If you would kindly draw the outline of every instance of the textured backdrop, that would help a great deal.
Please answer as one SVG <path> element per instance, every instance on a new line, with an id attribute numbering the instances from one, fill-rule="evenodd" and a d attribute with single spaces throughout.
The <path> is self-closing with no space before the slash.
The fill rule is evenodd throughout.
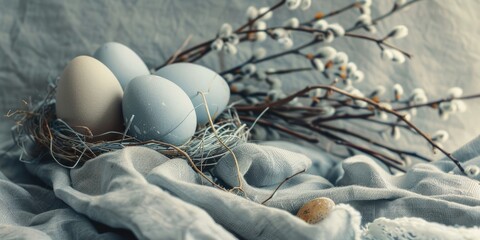
<path id="1" fill-rule="evenodd" d="M 251 4 L 258 6 L 270 4 L 275 1 L 222 1 L 218 0 L 186 1 L 165 0 L 127 1 L 116 1 L 4 0 L 0 0 L 0 65 L 0 110 L 2 114 L 21 105 L 21 100 L 41 95 L 45 92 L 47 79 L 57 76 L 69 60 L 80 54 L 92 54 L 95 49 L 106 41 L 118 41 L 130 46 L 143 58 L 149 67 L 161 63 L 178 48 L 183 40 L 192 35 L 192 43 L 203 41 L 214 35 L 222 22 L 230 22 L 235 26 L 244 20 L 244 10 Z M 379 58 L 380 52 L 376 46 L 370 42 L 352 39 L 340 39 L 333 45 L 344 50 L 367 74 L 366 81 L 360 88 L 367 89 L 378 83 L 390 87 L 397 82 L 402 83 L 407 90 L 416 87 L 425 87 L 429 96 L 443 93 L 451 86 L 462 86 L 466 93 L 480 92 L 480 85 L 476 79 L 480 71 L 480 48 L 478 44 L 480 17 L 477 13 L 480 9 L 480 0 L 454 0 L 442 1 L 424 0 L 407 11 L 394 16 L 379 24 L 379 33 L 387 33 L 390 28 L 399 24 L 405 24 L 411 32 L 408 38 L 394 42 L 399 46 L 414 54 L 414 59 L 402 65 L 394 65 Z M 469 103 L 469 111 L 446 122 L 436 121 L 434 113 L 421 113 L 420 117 L 426 121 L 419 124 L 431 132 L 443 127 L 451 131 L 452 139 L 446 147 L 450 150 L 454 150 L 480 133 L 477 122 L 480 114 L 476 107 L 478 101 Z M 351 0 L 318 0 L 310 10 L 300 15 L 300 20 L 310 19 L 315 12 L 320 10 L 324 12 L 349 4 Z M 314 73 L 287 76 L 283 78 L 286 91 L 299 88 L 307 83 L 320 82 Z M 389 10 L 392 1 L 386 0 L 378 1 L 374 0 L 373 15 Z M 2 116 L 0 123 L 0 136 L 9 137 L 8 132 L 12 122 Z M 359 14 L 352 11 L 340 18 L 333 18 L 329 20 L 347 24 Z M 218 70 L 218 62 L 214 55 L 199 62 Z M 285 10 L 278 13 L 271 21 L 277 23 L 284 20 L 290 12 Z M 226 64 L 248 57 L 244 54 L 235 57 L 227 57 Z M 280 59 L 273 64 L 279 68 L 292 61 Z M 308 63 L 293 61 L 293 65 L 303 66 Z M 410 142 L 418 140 L 405 139 Z"/>

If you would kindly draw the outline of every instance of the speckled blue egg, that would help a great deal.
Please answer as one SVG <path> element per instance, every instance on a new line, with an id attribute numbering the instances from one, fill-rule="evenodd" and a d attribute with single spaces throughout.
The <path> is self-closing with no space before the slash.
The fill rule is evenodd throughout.
<path id="1" fill-rule="evenodd" d="M 212 70 L 200 65 L 189 63 L 176 63 L 174 64 L 168 65 L 158 70 L 155 74 L 165 78 L 173 82 L 182 88 L 190 98 L 195 108 L 197 116 L 197 123 L 200 125 L 205 125 L 208 121 L 208 117 L 202 97 L 198 92 L 204 92 L 210 113 L 213 119 L 224 111 L 229 101 L 230 95 L 230 90 L 228 85 L 222 77 Z"/>
<path id="2" fill-rule="evenodd" d="M 129 82 L 134 78 L 139 76 L 150 75 L 149 71 L 147 67 L 141 58 L 132 50 L 126 46 L 122 44 L 115 42 L 108 42 L 98 48 L 94 54 L 94 57 L 108 67 L 114 74 L 120 83 L 123 89 L 125 89 Z"/>
<path id="3" fill-rule="evenodd" d="M 129 128 L 128 133 L 141 141 L 156 140 L 179 146 L 187 142 L 195 133 L 197 119 L 193 105 L 186 93 L 178 86 L 172 82 L 164 78 L 152 75 L 138 77 L 131 80 L 124 92 L 123 103 L 122 101 L 124 119 L 127 125 L 133 115 L 134 116 Z"/>

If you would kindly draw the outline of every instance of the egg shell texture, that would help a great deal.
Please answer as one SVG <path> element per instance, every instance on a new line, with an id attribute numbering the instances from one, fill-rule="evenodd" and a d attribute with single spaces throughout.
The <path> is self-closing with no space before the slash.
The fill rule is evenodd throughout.
<path id="1" fill-rule="evenodd" d="M 317 198 L 310 201 L 303 205 L 300 209 L 297 214 L 298 217 L 302 219 L 306 222 L 312 224 L 318 223 L 319 222 L 326 218 L 333 208 L 334 208 L 335 204 L 331 199 L 324 197 L 320 197 L 322 198 Z"/>
<path id="2" fill-rule="evenodd" d="M 115 42 L 108 42 L 103 45 L 94 53 L 94 57 L 103 63 L 112 71 L 119 81 L 124 90 L 128 84 L 132 79 L 136 77 L 150 74 L 149 70 L 141 58 L 132 50 L 126 46 L 122 44 Z"/>
<path id="3" fill-rule="evenodd" d="M 199 125 L 205 125 L 208 121 L 208 116 L 204 106 L 204 102 L 202 96 L 198 93 L 199 91 L 205 93 L 205 95 L 210 113 L 213 119 L 218 115 L 223 112 L 229 102 L 230 94 L 229 86 L 223 78 L 215 72 L 203 66 L 190 63 L 177 63 L 168 65 L 158 70 L 155 74 L 165 78 L 173 82 L 182 88 L 190 98 L 195 108 L 197 119 Z"/>
<path id="4" fill-rule="evenodd" d="M 125 122 L 129 122 L 133 114 L 134 117 L 129 129 L 129 134 L 140 140 L 146 141 L 151 140 L 156 140 L 166 142 L 175 145 L 180 145 L 185 143 L 192 137 L 195 132 L 196 126 L 196 114 L 192 103 L 184 91 L 175 84 L 168 80 L 158 76 L 150 75 L 135 78 L 129 84 L 125 91 L 123 102 L 123 110 Z"/>
<path id="5" fill-rule="evenodd" d="M 122 102 L 123 91 L 118 81 L 112 72 L 102 63 L 96 59 L 88 56 L 78 56 L 69 63 L 64 70 L 58 82 L 56 92 L 56 111 L 57 117 L 63 120 L 76 130 L 81 133 L 87 134 L 89 132 L 79 126 L 88 127 L 91 132 L 96 135 L 110 131 L 123 131 Z"/>

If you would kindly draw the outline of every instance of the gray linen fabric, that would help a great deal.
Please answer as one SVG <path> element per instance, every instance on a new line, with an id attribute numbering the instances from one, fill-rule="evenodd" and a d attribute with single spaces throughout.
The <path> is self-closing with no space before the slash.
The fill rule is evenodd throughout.
<path id="1" fill-rule="evenodd" d="M 141 147 L 131 147 L 94 158 L 81 167 L 69 170 L 51 162 L 26 165 L 28 172 L 42 180 L 46 187 L 16 184 L 4 177 L 2 197 L 1 213 L 2 234 L 6 237 L 14 232 L 41 237 L 81 239 L 86 236 L 119 238 L 118 233 L 109 228 L 128 229 L 139 239 L 233 239 L 237 237 L 245 239 L 359 239 L 361 232 L 359 227 L 380 217 L 392 218 L 415 217 L 442 224 L 471 227 L 480 225 L 480 181 L 448 172 L 455 168 L 448 160 L 442 160 L 434 164 L 419 164 L 402 176 L 392 176 L 367 157 L 360 155 L 349 158 L 326 171 L 330 175 L 338 174 L 336 182 L 330 182 L 325 176 L 308 173 L 303 173 L 286 182 L 265 206 L 258 203 L 268 198 L 276 186 L 286 178 L 312 165 L 312 160 L 302 153 L 311 154 L 311 150 L 296 146 L 297 153 L 272 146 L 252 144 L 248 143 L 233 149 L 238 161 L 245 194 L 240 196 L 212 187 L 193 170 L 184 159 L 170 159 L 150 149 Z M 293 215 L 306 202 L 317 197 L 329 197 L 336 202 L 337 206 L 327 219 L 315 225 L 306 224 Z M 231 154 L 221 159 L 211 174 L 226 186 L 238 186 L 237 176 Z M 477 157 L 471 159 L 467 157 L 478 155 L 479 138 L 455 153 L 467 165 L 480 163 Z M 107 225 L 105 232 L 101 233 L 91 225 L 97 222 Z M 283 142 L 272 142 L 264 144 L 285 146 L 292 144 Z M 13 154 L 6 160 L 14 162 L 18 156 Z"/>

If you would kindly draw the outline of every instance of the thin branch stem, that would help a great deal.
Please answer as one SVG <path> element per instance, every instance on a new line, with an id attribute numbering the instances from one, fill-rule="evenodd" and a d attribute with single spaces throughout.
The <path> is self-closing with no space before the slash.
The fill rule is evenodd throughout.
<path id="1" fill-rule="evenodd" d="M 283 184 L 284 184 L 292 178 L 300 174 L 305 172 L 307 170 L 305 169 L 292 175 L 288 177 L 280 183 L 268 198 L 261 202 L 262 206 L 263 205 L 267 202 L 273 198 L 273 197 Z"/>
<path id="2" fill-rule="evenodd" d="M 349 37 L 355 38 L 362 39 L 375 42 L 376 43 L 381 46 L 382 45 L 383 45 L 396 50 L 400 52 L 406 56 L 410 59 L 412 58 L 412 54 L 406 52 L 401 49 L 390 44 L 386 42 L 382 39 L 378 39 L 363 35 L 348 33 L 348 32 L 344 34 L 346 35 L 344 36 Z"/>

